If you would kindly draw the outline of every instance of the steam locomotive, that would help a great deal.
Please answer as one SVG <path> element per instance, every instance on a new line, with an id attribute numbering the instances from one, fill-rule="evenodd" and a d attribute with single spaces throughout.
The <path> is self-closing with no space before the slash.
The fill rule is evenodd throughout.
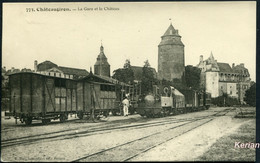
<path id="1" fill-rule="evenodd" d="M 190 89 L 180 90 L 180 91 L 175 88 L 172 86 L 162 86 L 154 85 L 153 87 L 153 91 L 146 94 L 140 96 L 138 100 L 138 105 L 136 109 L 136 112 L 142 116 L 145 116 L 149 118 L 154 117 L 161 117 L 178 114 L 191 112 L 208 109 L 210 106 L 211 100 L 211 96 L 210 94 L 205 92 L 206 91 L 198 91 Z"/>

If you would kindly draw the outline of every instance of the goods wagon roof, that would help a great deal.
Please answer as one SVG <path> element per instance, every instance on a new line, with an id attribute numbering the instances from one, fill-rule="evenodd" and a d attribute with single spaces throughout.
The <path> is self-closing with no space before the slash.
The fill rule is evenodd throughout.
<path id="1" fill-rule="evenodd" d="M 47 75 L 39 73 L 31 72 L 18 72 L 16 73 L 8 74 L 8 76 L 12 76 L 26 74 L 31 74 L 39 76 L 44 76 L 50 78 L 56 78 L 68 80 L 78 81 L 74 79 L 72 79 L 59 77 L 55 76 L 57 77 L 53 76 Z"/>
<path id="2" fill-rule="evenodd" d="M 175 95 L 180 96 L 185 96 L 183 94 L 176 89 L 174 89 L 173 92 Z"/>
<path id="3" fill-rule="evenodd" d="M 109 83 L 122 85 L 127 86 L 131 86 L 131 85 L 121 82 L 115 79 L 109 77 L 96 75 L 92 73 L 89 74 L 89 75 L 84 78 L 80 79 L 82 80 L 86 80 L 96 82 L 105 82 Z"/>

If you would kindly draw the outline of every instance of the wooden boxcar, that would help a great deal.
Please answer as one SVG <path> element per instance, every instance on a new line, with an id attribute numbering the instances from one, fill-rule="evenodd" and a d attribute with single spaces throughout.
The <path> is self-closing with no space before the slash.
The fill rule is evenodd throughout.
<path id="1" fill-rule="evenodd" d="M 116 110 L 119 110 L 119 103 L 117 102 L 116 85 L 109 80 L 101 76 L 95 75 L 91 73 L 90 75 L 78 81 L 77 86 L 77 99 L 78 109 L 82 111 L 79 112 L 80 118 L 84 115 L 92 115 L 96 117 L 100 115 L 104 116 L 108 116 L 109 112 L 112 112 Z"/>
<path id="2" fill-rule="evenodd" d="M 10 100 L 10 105 L 9 112 L 17 119 L 19 119 L 27 124 L 31 124 L 33 119 L 41 119 L 43 123 L 47 123 L 52 119 L 60 118 L 61 122 L 67 119 L 69 113 L 77 113 L 77 103 L 76 99 L 77 89 L 76 90 L 77 82 L 74 80 L 42 75 L 37 73 L 25 72 L 16 73 L 9 76 Z"/>
<path id="3" fill-rule="evenodd" d="M 117 101 L 116 88 L 114 83 L 109 80 L 93 74 L 91 73 L 85 78 L 76 80 L 57 77 L 43 75 L 41 74 L 29 72 L 22 72 L 9 75 L 10 103 L 9 114 L 5 115 L 11 115 L 20 120 L 28 125 L 31 124 L 33 119 L 40 120 L 45 124 L 51 121 L 51 119 L 60 119 L 61 123 L 68 119 L 68 114 L 77 114 L 79 118 L 83 118 L 84 115 L 93 115 L 94 118 L 98 118 L 99 115 L 106 116 L 112 111 L 121 109 Z"/>

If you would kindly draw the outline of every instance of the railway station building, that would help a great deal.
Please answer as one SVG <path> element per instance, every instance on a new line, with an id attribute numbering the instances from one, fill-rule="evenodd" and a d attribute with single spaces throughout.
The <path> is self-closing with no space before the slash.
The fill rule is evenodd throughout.
<path id="1" fill-rule="evenodd" d="M 211 93 L 211 97 L 216 98 L 214 97 L 222 96 L 225 92 L 228 96 L 239 99 L 240 103 L 242 104 L 244 103 L 245 91 L 249 89 L 251 81 L 249 72 L 247 68 L 245 67 L 243 63 L 240 64 L 235 66 L 234 62 L 231 67 L 228 63 L 224 63 L 218 62 L 214 58 L 214 57 L 211 51 L 210 57 L 208 59 L 204 60 L 202 55 L 200 56 L 200 60 L 198 65 L 196 66 L 201 69 L 201 71 L 200 84 L 201 88 L 205 88 L 206 92 Z"/>
<path id="2" fill-rule="evenodd" d="M 37 60 L 35 60 L 34 65 L 34 72 L 46 75 L 57 77 L 72 79 L 77 79 L 82 78 L 88 75 L 89 73 L 88 71 L 84 69 L 80 69 L 68 67 L 59 66 L 56 64 L 52 62 L 47 60 L 39 64 L 38 65 Z"/>
<path id="3" fill-rule="evenodd" d="M 74 68 L 68 67 L 59 66 L 56 64 L 50 61 L 47 61 L 47 60 L 43 62 L 38 64 L 36 59 L 34 62 L 34 72 L 46 75 L 58 77 L 70 79 L 77 79 L 82 78 L 88 75 L 89 73 L 87 70 L 83 69 Z"/>

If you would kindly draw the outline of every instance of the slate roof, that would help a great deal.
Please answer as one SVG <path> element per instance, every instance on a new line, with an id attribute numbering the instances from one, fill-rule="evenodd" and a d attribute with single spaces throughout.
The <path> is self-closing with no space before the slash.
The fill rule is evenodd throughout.
<path id="1" fill-rule="evenodd" d="M 59 67 L 57 65 L 50 61 L 47 60 L 43 62 L 38 64 L 37 67 L 37 71 L 45 71 L 54 67 Z"/>
<path id="2" fill-rule="evenodd" d="M 164 45 L 170 45 L 174 44 L 175 45 L 179 45 L 184 46 L 184 45 L 181 40 L 180 38 L 182 37 L 178 34 L 178 30 L 175 30 L 173 26 L 172 25 L 171 23 L 170 25 L 162 37 L 161 37 L 162 39 L 159 45 L 159 46 Z"/>
<path id="3" fill-rule="evenodd" d="M 172 24 L 170 24 L 170 25 L 166 31 L 163 36 L 174 35 L 178 35 L 179 37 L 179 35 L 175 29 L 174 28 Z M 172 32 L 171 33 L 171 31 L 172 31 Z"/>
<path id="4" fill-rule="evenodd" d="M 234 72 L 239 73 L 243 75 L 251 76 L 250 75 L 248 69 L 241 65 L 238 65 L 234 67 L 233 70 Z"/>
<path id="5" fill-rule="evenodd" d="M 65 67 L 59 66 L 58 69 L 62 71 L 63 71 L 64 74 L 67 74 L 81 76 L 86 76 L 90 73 L 84 69 L 79 69 L 75 68 Z"/>
<path id="6" fill-rule="evenodd" d="M 100 51 L 100 52 L 97 58 L 95 65 L 109 65 L 108 60 L 107 62 L 107 58 L 104 53 L 104 48 L 101 44 Z"/>
<path id="7" fill-rule="evenodd" d="M 229 64 L 227 63 L 225 63 L 217 62 L 220 72 L 233 73 L 233 71 Z"/>
<path id="8" fill-rule="evenodd" d="M 68 67 L 58 66 L 58 65 L 53 63 L 53 62 L 47 60 L 37 65 L 37 69 L 39 69 L 36 71 L 45 71 L 55 67 L 56 68 L 60 70 L 65 74 L 80 76 L 86 76 L 90 73 L 88 71 L 84 69 L 80 69 Z"/>

